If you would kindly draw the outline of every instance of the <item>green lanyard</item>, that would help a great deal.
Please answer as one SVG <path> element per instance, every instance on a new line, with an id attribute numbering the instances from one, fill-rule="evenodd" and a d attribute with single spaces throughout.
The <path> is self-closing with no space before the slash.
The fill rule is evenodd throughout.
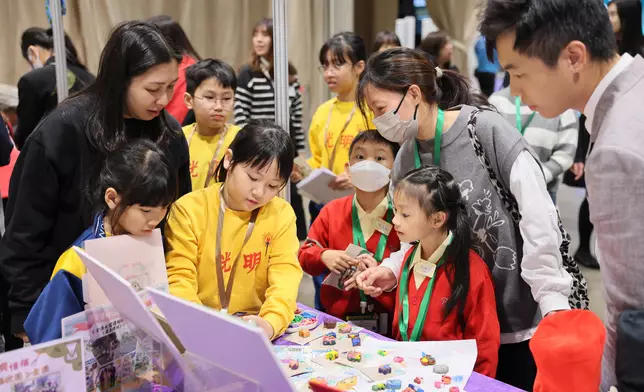
<path id="1" fill-rule="evenodd" d="M 439 107 L 438 111 L 434 142 L 434 150 L 433 159 L 434 165 L 440 167 L 440 150 L 441 146 L 442 136 L 444 125 L 444 112 Z M 415 169 L 421 168 L 422 164 L 421 158 L 419 152 L 418 140 L 416 140 L 413 146 L 414 150 L 414 159 Z"/>
<path id="2" fill-rule="evenodd" d="M 516 98 L 515 96 L 516 118 L 516 126 L 522 136 L 525 134 L 525 131 L 529 126 L 537 112 L 533 112 L 529 117 L 524 127 L 522 124 L 521 113 L 521 98 L 517 96 Z"/>
<path id="3" fill-rule="evenodd" d="M 367 248 L 358 214 L 356 198 L 355 195 L 352 202 L 352 221 L 353 243 L 365 249 Z M 382 262 L 388 237 L 382 232 L 376 248 L 375 259 L 378 263 Z M 391 224 L 393 217 L 393 207 L 390 199 L 388 199 L 388 203 L 386 217 L 386 222 Z M 368 297 L 361 291 L 360 292 L 361 301 L 366 302 Z"/>
<path id="4" fill-rule="evenodd" d="M 403 341 L 418 341 L 424 327 L 428 311 L 430 299 L 434 286 L 435 280 L 438 270 L 444 261 L 446 255 L 443 255 L 437 264 L 434 274 L 430 279 L 428 286 L 423 296 L 417 318 L 412 331 L 411 337 L 408 336 L 409 316 L 409 306 L 408 293 L 410 266 L 420 245 L 416 245 L 414 249 L 406 261 L 401 275 L 399 292 L 402 297 L 402 305 L 401 314 L 399 317 L 398 325 Z"/>

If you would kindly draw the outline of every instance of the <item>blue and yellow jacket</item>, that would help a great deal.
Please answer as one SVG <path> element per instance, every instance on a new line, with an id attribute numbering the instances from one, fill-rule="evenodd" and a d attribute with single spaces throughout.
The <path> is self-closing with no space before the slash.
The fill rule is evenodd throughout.
<path id="1" fill-rule="evenodd" d="M 51 280 L 47 285 L 32 308 L 24 324 L 25 330 L 32 344 L 37 344 L 61 338 L 62 332 L 61 319 L 84 311 L 84 306 L 82 284 L 82 274 L 78 275 L 79 269 L 75 268 L 71 271 L 65 270 L 63 261 L 70 260 L 72 254 L 81 261 L 73 250 L 73 246 L 84 247 L 84 241 L 107 237 L 103 224 L 103 213 L 96 215 L 92 226 L 84 231 L 68 250 L 60 257 L 54 271 L 56 271 Z"/>

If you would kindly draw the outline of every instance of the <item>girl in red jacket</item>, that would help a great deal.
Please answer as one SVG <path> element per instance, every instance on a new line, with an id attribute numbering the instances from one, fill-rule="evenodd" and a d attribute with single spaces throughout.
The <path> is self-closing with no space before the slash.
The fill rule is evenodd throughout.
<path id="1" fill-rule="evenodd" d="M 462 200 L 459 185 L 449 173 L 437 167 L 424 167 L 408 173 L 399 183 L 394 192 L 394 203 L 396 214 L 393 220 L 394 228 L 400 239 L 404 244 L 400 252 L 395 253 L 378 267 L 368 269 L 356 277 L 357 285 L 368 295 L 378 296 L 391 290 L 398 284 L 393 325 L 394 338 L 404 341 L 427 341 L 473 339 L 477 341 L 478 353 L 474 371 L 494 378 L 496 372 L 500 339 L 500 328 L 497 316 L 494 289 L 487 265 L 470 247 L 471 230 L 468 225 L 466 208 Z"/>
<path id="2" fill-rule="evenodd" d="M 342 288 L 326 285 L 321 287 L 321 302 L 326 312 L 334 316 L 347 320 L 385 335 L 390 334 L 394 307 L 395 293 L 389 293 L 374 299 L 356 289 L 351 273 L 370 266 L 376 266 L 393 251 L 399 250 L 400 242 L 396 233 L 392 228 L 393 206 L 388 194 L 391 171 L 398 148 L 397 144 L 387 141 L 375 129 L 358 134 L 354 139 L 349 150 L 350 159 L 345 168 L 355 188 L 355 195 L 338 199 L 326 204 L 311 227 L 306 241 L 299 252 L 299 260 L 304 271 L 313 276 L 334 273 L 341 276 Z M 372 253 L 376 257 L 366 260 L 370 264 L 361 263 L 345 253 L 351 243 Z"/>

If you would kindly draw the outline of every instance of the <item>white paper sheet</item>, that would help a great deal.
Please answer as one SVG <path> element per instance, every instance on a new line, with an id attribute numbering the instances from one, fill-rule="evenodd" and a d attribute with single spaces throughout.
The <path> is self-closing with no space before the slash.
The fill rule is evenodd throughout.
<path id="1" fill-rule="evenodd" d="M 308 197 L 312 200 L 318 203 L 327 203 L 335 199 L 354 194 L 354 189 L 335 190 L 330 188 L 328 184 L 337 177 L 333 172 L 326 168 L 321 168 L 315 170 L 307 177 L 298 183 L 297 187 L 300 193 Z"/>
<path id="2" fill-rule="evenodd" d="M 448 376 L 452 377 L 449 385 L 441 384 L 441 390 L 447 391 L 451 386 L 458 386 L 462 392 L 473 370 L 477 355 L 475 340 L 431 342 L 389 342 L 369 338 L 362 346 L 354 349 L 363 354 L 360 364 L 345 362 L 346 353 L 339 353 L 341 360 L 329 362 L 324 356 L 328 349 L 312 347 L 297 347 L 297 356 L 293 353 L 294 348 L 286 346 L 275 346 L 274 350 L 280 358 L 285 357 L 296 358 L 314 369 L 312 373 L 290 377 L 297 391 L 305 390 L 309 379 L 322 378 L 332 386 L 345 385 L 349 382 L 356 384 L 349 390 L 361 392 L 371 391 L 375 384 L 385 384 L 387 380 L 401 380 L 402 390 L 411 384 L 426 391 L 436 390 L 434 383 L 441 380 L 441 375 L 433 373 L 433 366 L 423 366 L 419 361 L 424 352 L 434 357 L 437 364 L 447 365 L 449 369 Z M 383 365 L 391 365 L 392 373 L 384 376 L 378 372 L 378 368 Z M 396 363 L 393 357 L 402 357 L 402 363 Z M 421 384 L 414 382 L 416 377 L 422 377 Z M 379 355 L 378 350 L 386 350 L 386 355 Z"/>
<path id="3" fill-rule="evenodd" d="M 115 236 L 85 241 L 84 248 L 86 253 L 98 260 L 130 283 L 136 291 L 140 291 L 147 287 L 153 287 L 159 290 L 168 292 L 168 284 L 162 236 L 160 230 L 156 229 L 151 235 L 143 237 L 137 237 L 126 235 Z M 91 308 L 110 304 L 109 300 L 90 272 L 83 280 L 85 300 Z"/>

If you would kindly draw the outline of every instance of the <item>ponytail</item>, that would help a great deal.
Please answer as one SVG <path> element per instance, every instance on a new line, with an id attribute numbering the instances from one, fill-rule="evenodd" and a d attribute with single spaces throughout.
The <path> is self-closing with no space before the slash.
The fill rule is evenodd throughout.
<path id="1" fill-rule="evenodd" d="M 448 273 L 447 276 L 452 288 L 452 292 L 444 308 L 444 319 L 456 308 L 457 312 L 457 317 L 462 331 L 465 331 L 466 323 L 464 312 L 469 289 L 470 277 L 470 270 L 469 266 L 471 242 L 471 230 L 469 224 L 468 216 L 465 204 L 461 198 L 450 210 L 447 225 L 453 233 L 453 238 L 451 243 L 446 250 L 449 259 L 454 262 L 450 264 L 453 273 Z"/>
<path id="2" fill-rule="evenodd" d="M 87 70 L 86 66 L 80 61 L 77 50 L 70 37 L 65 33 L 64 36 L 65 44 L 65 48 L 66 54 L 65 52 L 67 62 L 83 69 Z M 50 28 L 46 30 L 46 34 L 51 38 L 52 46 L 53 50 L 53 30 L 54 29 Z"/>
<path id="3" fill-rule="evenodd" d="M 487 99 L 479 93 L 472 91 L 467 80 L 457 72 L 449 70 L 443 70 L 439 73 L 436 65 L 429 54 L 423 51 L 400 47 L 389 49 L 372 56 L 367 63 L 365 70 L 361 75 L 357 91 L 356 102 L 362 113 L 366 118 L 367 110 L 365 91 L 367 85 L 372 85 L 377 88 L 404 94 L 411 85 L 416 85 L 420 88 L 424 100 L 431 104 L 437 104 L 441 109 L 446 110 L 459 105 L 472 105 L 480 108 L 491 109 Z"/>
<path id="4" fill-rule="evenodd" d="M 456 309 L 458 321 L 461 331 L 465 331 L 466 323 L 464 312 L 470 284 L 470 252 L 472 237 L 466 206 L 462 198 L 459 185 L 450 173 L 435 166 L 425 166 L 408 173 L 397 185 L 395 191 L 404 192 L 406 196 L 417 200 L 429 218 L 433 212 L 443 212 L 448 216 L 444 227 L 453 233 L 452 241 L 446 250 L 447 259 L 446 268 L 446 275 L 452 289 L 451 294 L 444 307 L 444 320 Z"/>
<path id="5" fill-rule="evenodd" d="M 453 107 L 461 105 L 468 105 L 478 107 L 490 107 L 487 99 L 482 95 L 472 90 L 467 79 L 458 72 L 450 70 L 442 70 L 442 76 L 436 79 L 437 90 L 436 94 L 438 106 L 443 110 L 447 110 Z"/>

